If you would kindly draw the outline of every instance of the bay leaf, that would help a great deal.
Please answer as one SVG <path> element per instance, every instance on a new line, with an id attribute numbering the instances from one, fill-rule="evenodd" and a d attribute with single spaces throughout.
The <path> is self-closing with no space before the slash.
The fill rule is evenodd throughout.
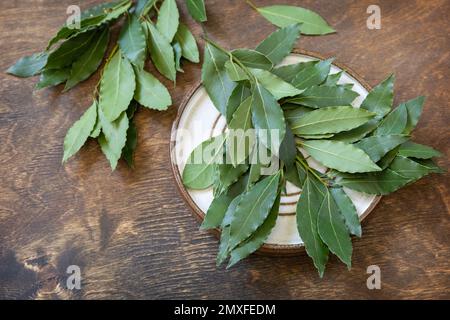
<path id="1" fill-rule="evenodd" d="M 235 165 L 243 163 L 250 153 L 255 142 L 254 132 L 249 130 L 253 128 L 252 123 L 252 109 L 253 97 L 249 95 L 236 110 L 228 126 L 230 130 L 227 139 L 227 151 L 232 164 Z"/>
<path id="2" fill-rule="evenodd" d="M 320 84 L 325 81 L 330 71 L 331 65 L 333 59 L 329 59 L 327 60 L 321 61 L 317 63 L 308 65 L 308 66 L 300 71 L 292 81 L 292 85 L 299 89 L 306 89 Z"/>
<path id="3" fill-rule="evenodd" d="M 148 39 L 148 45 L 150 53 L 151 58 L 157 70 L 163 75 L 171 81 L 175 81 L 176 77 L 175 59 L 173 49 L 166 37 L 161 34 L 158 30 L 152 23 L 147 22 L 145 25 L 147 28 L 149 36 Z"/>
<path id="4" fill-rule="evenodd" d="M 71 65 L 75 60 L 81 56 L 90 45 L 91 41 L 94 39 L 96 34 L 97 34 L 96 30 L 92 30 L 80 34 L 62 43 L 61 46 L 49 54 L 45 68 L 48 69 L 60 69 Z"/>
<path id="5" fill-rule="evenodd" d="M 409 183 L 409 179 L 402 176 L 391 169 L 388 168 L 378 173 L 371 173 L 345 176 L 343 179 L 337 180 L 337 184 L 359 192 L 370 194 L 379 195 L 386 195 L 395 191 L 399 189 Z"/>
<path id="6" fill-rule="evenodd" d="M 258 8 L 257 7 L 258 12 L 273 24 L 281 28 L 296 23 L 302 23 L 301 33 L 309 35 L 322 35 L 336 32 L 333 28 L 329 26 L 325 20 L 319 15 L 313 11 L 296 6 L 282 5 L 274 5 Z"/>
<path id="7" fill-rule="evenodd" d="M 375 116 L 375 114 L 359 108 L 355 108 L 348 106 L 344 106 L 340 107 L 326 107 L 312 111 L 295 121 L 291 123 L 292 133 L 300 135 L 300 134 L 311 135 L 337 133 L 343 131 L 347 131 L 360 126 Z"/>
<path id="8" fill-rule="evenodd" d="M 357 211 L 355 206 L 352 201 L 345 192 L 342 188 L 330 188 L 330 192 L 340 212 L 344 219 L 346 227 L 351 234 L 361 237 L 362 233 L 361 225 Z"/>
<path id="9" fill-rule="evenodd" d="M 126 143 L 123 149 L 122 156 L 130 168 L 134 168 L 134 155 L 137 144 L 137 129 L 132 119 L 130 119 L 129 126 L 127 133 Z"/>
<path id="10" fill-rule="evenodd" d="M 140 17 L 143 16 L 145 16 L 149 12 L 156 2 L 158 0 L 138 0 L 135 6 L 135 14 Z"/>
<path id="11" fill-rule="evenodd" d="M 389 168 L 405 178 L 409 179 L 409 183 L 415 181 L 421 178 L 430 173 L 430 170 L 426 167 L 412 160 L 402 156 L 397 156 L 390 165 Z"/>
<path id="12" fill-rule="evenodd" d="M 250 91 L 244 84 L 240 83 L 233 90 L 228 100 L 226 108 L 226 115 L 227 123 L 230 123 L 231 119 L 232 119 L 233 115 L 237 109 L 242 103 L 246 98 L 251 96 L 251 92 Z"/>
<path id="13" fill-rule="evenodd" d="M 231 223 L 229 246 L 231 250 L 233 249 L 257 230 L 264 222 L 274 204 L 276 198 L 280 176 L 280 171 L 279 173 L 267 177 L 254 185 L 249 191 L 242 195 L 241 199 L 235 210 L 234 217 Z"/>
<path id="14" fill-rule="evenodd" d="M 109 32 L 108 28 L 104 28 L 103 30 L 98 32 L 85 51 L 73 64 L 71 68 L 70 76 L 67 80 L 66 85 L 64 91 L 70 90 L 72 88 L 80 82 L 85 80 L 91 76 L 97 69 L 100 65 L 103 59 L 103 57 L 106 51 L 109 40 Z"/>
<path id="15" fill-rule="evenodd" d="M 211 186 L 214 181 L 214 166 L 223 155 L 223 146 L 225 137 L 223 134 L 206 140 L 194 149 L 188 159 L 182 175 L 183 183 L 187 188 L 194 189 L 205 189 Z"/>
<path id="16" fill-rule="evenodd" d="M 338 85 L 338 82 L 342 76 L 343 72 L 344 71 L 341 71 L 333 74 L 329 74 L 326 79 L 324 85 L 329 86 L 334 86 Z"/>
<path id="17" fill-rule="evenodd" d="M 318 230 L 320 237 L 324 243 L 328 246 L 329 250 L 339 257 L 340 260 L 346 264 L 349 269 L 351 268 L 352 244 L 348 231 L 343 218 L 339 213 L 339 209 L 334 199 L 331 195 L 328 189 L 325 193 L 324 199 L 319 210 L 318 223 Z"/>
<path id="18" fill-rule="evenodd" d="M 422 112 L 425 99 L 425 97 L 421 96 L 404 103 L 407 110 L 407 121 L 404 132 L 403 133 L 407 134 L 411 133 L 416 126 L 418 122 Z"/>
<path id="19" fill-rule="evenodd" d="M 242 194 L 246 189 L 248 178 L 247 174 L 240 177 L 238 181 L 228 188 L 226 192 L 215 197 L 212 202 L 208 209 L 200 228 L 201 230 L 205 230 L 215 228 L 224 225 L 228 224 L 229 225 L 226 221 L 222 224 L 226 213 L 233 200 Z"/>
<path id="20" fill-rule="evenodd" d="M 172 41 L 178 29 L 179 21 L 179 13 L 177 5 L 175 0 L 164 0 L 162 4 L 159 9 L 158 19 L 157 20 L 156 27 L 165 38 L 170 42 Z"/>
<path id="21" fill-rule="evenodd" d="M 48 55 L 45 51 L 40 53 L 36 53 L 29 56 L 26 56 L 20 59 L 13 65 L 7 70 L 7 73 L 20 77 L 25 78 L 33 76 L 41 72 L 47 62 Z"/>
<path id="22" fill-rule="evenodd" d="M 301 105 L 309 107 L 316 108 L 336 106 L 350 106 L 355 99 L 358 95 L 357 93 L 344 87 L 340 86 L 315 86 L 306 90 L 300 95 L 296 97 L 287 99 L 287 102 Z"/>
<path id="23" fill-rule="evenodd" d="M 399 150 L 398 155 L 405 157 L 409 157 L 421 159 L 429 159 L 433 157 L 439 157 L 443 155 L 440 152 L 436 150 L 431 147 L 425 145 L 419 144 L 409 141 L 407 141 L 400 146 Z"/>
<path id="24" fill-rule="evenodd" d="M 296 209 L 296 214 L 297 228 L 300 236 L 304 244 L 307 254 L 312 258 L 313 262 L 319 273 L 320 277 L 323 277 L 326 264 L 328 260 L 328 254 L 329 250 L 319 235 L 317 223 L 319 218 L 319 212 L 324 199 L 326 189 L 319 181 L 313 181 L 314 177 L 308 174 L 303 185 L 302 190 Z"/>
<path id="25" fill-rule="evenodd" d="M 97 104 L 94 100 L 94 102 L 88 109 L 81 117 L 68 131 L 65 137 L 64 142 L 64 151 L 63 162 L 65 162 L 71 157 L 78 152 L 85 143 L 89 137 L 92 130 L 95 125 L 97 117 Z"/>
<path id="26" fill-rule="evenodd" d="M 247 74 L 243 71 L 241 67 L 240 67 L 230 59 L 224 65 L 224 67 L 228 76 L 232 81 L 237 82 L 241 81 L 248 80 L 248 78 Z"/>
<path id="27" fill-rule="evenodd" d="M 106 118 L 110 122 L 116 120 L 128 107 L 134 95 L 136 85 L 134 72 L 131 64 L 127 58 L 123 57 L 121 51 L 117 50 L 104 69 L 100 84 L 99 97 L 99 107 L 103 112 Z"/>
<path id="28" fill-rule="evenodd" d="M 347 144 L 339 141 L 323 140 L 310 140 L 306 141 L 302 141 L 301 146 L 315 159 L 327 167 L 343 172 L 355 173 L 356 172 L 365 172 L 380 171 L 381 169 L 371 160 L 367 154 L 360 149 L 350 144 Z"/>
<path id="29" fill-rule="evenodd" d="M 387 168 L 392 162 L 397 155 L 398 153 L 399 147 L 397 147 L 393 149 L 385 154 L 377 163 L 378 166 L 383 170 Z"/>
<path id="30" fill-rule="evenodd" d="M 66 68 L 62 69 L 55 69 L 43 70 L 42 74 L 41 74 L 39 83 L 36 85 L 36 89 L 42 89 L 51 86 L 55 86 L 60 84 L 66 81 L 69 77 L 71 72 L 71 68 Z"/>
<path id="31" fill-rule="evenodd" d="M 228 56 L 208 43 L 205 45 L 204 56 L 204 60 L 202 68 L 202 82 L 206 90 L 214 105 L 221 114 L 225 116 L 227 115 L 227 111 L 226 111 L 228 100 L 232 92 L 236 85 L 228 76 L 224 66 L 228 60 Z"/>
<path id="32" fill-rule="evenodd" d="M 400 104 L 397 108 L 390 112 L 381 122 L 377 128 L 374 132 L 374 135 L 381 135 L 400 134 L 404 131 L 407 123 L 407 110 L 405 104 Z"/>
<path id="33" fill-rule="evenodd" d="M 278 215 L 280 203 L 280 195 L 278 195 L 272 208 L 269 214 L 261 226 L 246 240 L 237 247 L 230 252 L 230 259 L 227 268 L 231 267 L 257 250 L 262 246 L 267 239 L 275 225 Z"/>
<path id="34" fill-rule="evenodd" d="M 172 45 L 174 51 L 175 61 L 175 66 L 177 71 L 183 73 L 184 71 L 181 67 L 182 49 L 179 43 L 175 41 L 174 41 Z"/>
<path id="35" fill-rule="evenodd" d="M 279 157 L 287 167 L 295 167 L 295 160 L 298 152 L 294 136 L 289 126 L 286 126 L 286 133 L 280 147 L 280 152 Z"/>
<path id="36" fill-rule="evenodd" d="M 374 130 L 376 129 L 379 123 L 379 120 L 375 118 L 362 125 L 361 126 L 351 130 L 338 133 L 338 134 L 334 135 L 333 140 L 336 140 L 347 143 L 353 143 L 358 141 L 365 137 Z"/>
<path id="37" fill-rule="evenodd" d="M 71 39 L 87 32 L 92 31 L 118 18 L 131 8 L 132 2 L 128 0 L 124 0 L 122 1 L 115 1 L 98 5 L 86 10 L 81 13 L 81 19 L 79 28 L 75 28 L 71 25 L 64 24 L 62 28 L 58 32 L 49 42 L 46 50 L 51 50 L 49 49 L 61 40 Z"/>
<path id="38" fill-rule="evenodd" d="M 368 95 L 362 103 L 361 108 L 365 109 L 372 112 L 376 113 L 380 118 L 385 116 L 391 110 L 393 102 L 393 91 L 395 76 L 391 74 L 388 78 L 371 90 Z"/>
<path id="39" fill-rule="evenodd" d="M 320 62 L 318 61 L 311 61 L 307 62 L 301 62 L 293 64 L 290 64 L 278 67 L 271 70 L 271 72 L 280 78 L 287 82 L 292 84 L 293 81 L 297 76 L 303 70 L 307 68 L 310 68 Z"/>
<path id="40" fill-rule="evenodd" d="M 354 145 L 359 148 L 369 155 L 372 161 L 377 162 L 387 153 L 401 144 L 408 140 L 408 137 L 403 135 L 385 135 L 381 136 L 373 136 L 365 138 Z"/>
<path id="41" fill-rule="evenodd" d="M 186 4 L 188 9 L 189 14 L 191 15 L 193 19 L 200 23 L 203 22 L 207 21 L 206 11 L 205 6 L 204 0 L 186 0 Z"/>
<path id="42" fill-rule="evenodd" d="M 278 100 L 285 97 L 291 97 L 302 93 L 303 91 L 296 88 L 292 85 L 266 70 L 249 68 L 250 71 L 256 78 L 264 88 L 265 88 Z"/>
<path id="43" fill-rule="evenodd" d="M 196 41 L 194 37 L 190 31 L 187 26 L 180 22 L 177 33 L 175 35 L 175 40 L 180 44 L 182 51 L 182 56 L 188 60 L 194 63 L 199 63 L 199 54 L 198 47 Z"/>
<path id="44" fill-rule="evenodd" d="M 279 151 L 280 145 L 284 138 L 285 134 L 285 121 L 283 112 L 275 98 L 260 84 L 257 82 L 253 89 L 252 98 L 253 96 L 252 105 L 252 119 L 254 128 L 257 129 L 257 134 L 260 142 L 264 145 L 275 155 L 279 155 Z"/>
<path id="45" fill-rule="evenodd" d="M 230 52 L 237 59 L 244 65 L 250 68 L 270 70 L 273 66 L 272 62 L 263 54 L 257 51 L 249 49 L 237 49 Z"/>
<path id="46" fill-rule="evenodd" d="M 267 57 L 271 61 L 273 65 L 280 63 L 285 57 L 289 55 L 293 48 L 296 42 L 300 36 L 301 26 L 300 24 L 293 24 L 278 30 L 274 32 L 265 39 L 257 46 L 255 50 L 261 53 Z"/>
<path id="47" fill-rule="evenodd" d="M 117 167 L 118 161 L 121 157 L 123 148 L 124 148 L 127 140 L 127 134 L 129 126 L 129 120 L 127 115 L 125 111 L 120 114 L 118 118 L 114 121 L 110 122 L 99 106 L 98 110 L 102 128 L 102 132 L 98 139 L 102 151 L 109 161 L 113 171 Z"/>
<path id="48" fill-rule="evenodd" d="M 160 111 L 167 110 L 172 103 L 171 97 L 167 89 L 158 79 L 148 72 L 143 69 L 139 69 L 135 68 L 136 82 L 136 89 L 134 95 L 134 99 L 139 102 L 142 106 Z"/>
<path id="49" fill-rule="evenodd" d="M 144 67 L 146 56 L 147 49 L 146 38 L 145 34 L 138 17 L 134 15 L 128 15 L 125 23 L 122 28 L 119 36 L 118 43 L 122 52 L 128 59 L 132 64 L 141 69 Z"/>
<path id="50" fill-rule="evenodd" d="M 306 114 L 316 109 L 314 109 L 302 106 L 296 105 L 291 105 L 296 107 L 286 109 L 286 105 L 289 105 L 287 104 L 286 104 L 282 106 L 283 108 L 286 121 L 292 126 L 293 123 L 297 121 L 301 118 Z"/>

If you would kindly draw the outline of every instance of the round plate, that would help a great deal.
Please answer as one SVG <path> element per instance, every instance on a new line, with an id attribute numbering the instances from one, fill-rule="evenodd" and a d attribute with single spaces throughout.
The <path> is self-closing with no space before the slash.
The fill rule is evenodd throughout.
<path id="1" fill-rule="evenodd" d="M 172 128 L 172 134 L 170 147 L 172 168 L 177 185 L 183 197 L 199 220 L 203 220 L 206 212 L 213 199 L 213 193 L 212 188 L 204 190 L 191 190 L 184 187 L 181 176 L 187 159 L 194 148 L 204 141 L 225 131 L 226 127 L 226 120 L 217 110 L 212 103 L 203 87 L 198 83 L 184 101 L 180 107 Z M 304 250 L 303 243 L 297 231 L 295 211 L 301 190 L 288 181 L 286 190 L 287 194 L 282 195 L 278 219 L 274 228 L 263 246 L 258 250 L 262 253 L 281 255 L 295 254 Z M 330 69 L 331 74 L 344 71 L 339 83 L 350 83 L 354 85 L 353 90 L 360 95 L 353 103 L 354 108 L 359 106 L 367 95 L 370 88 L 361 78 L 344 66 L 334 63 Z M 345 191 L 354 203 L 361 221 L 375 206 L 382 197 L 357 192 L 344 188 Z M 300 62 L 305 62 L 324 58 L 318 54 L 304 51 L 297 51 L 285 59 L 282 64 L 290 64 Z M 322 172 L 328 170 L 316 162 L 305 154 L 309 165 Z M 219 235 L 221 231 L 214 228 L 213 232 Z"/>

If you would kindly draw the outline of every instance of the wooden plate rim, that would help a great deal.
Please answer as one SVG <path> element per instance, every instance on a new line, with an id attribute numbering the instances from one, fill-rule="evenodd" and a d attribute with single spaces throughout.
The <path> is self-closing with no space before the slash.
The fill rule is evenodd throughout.
<path id="1" fill-rule="evenodd" d="M 176 138 L 175 133 L 178 128 L 181 117 L 188 103 L 194 94 L 201 86 L 201 81 L 197 81 L 193 87 L 183 99 L 178 110 L 177 115 L 172 126 L 170 146 L 169 150 L 170 152 L 171 168 L 177 187 L 183 199 L 187 203 L 196 219 L 200 222 L 202 222 L 205 214 L 203 212 L 192 199 L 182 183 L 182 179 L 178 167 L 175 163 L 175 146 Z M 264 255 L 285 256 L 297 255 L 304 252 L 304 245 L 296 244 L 287 245 L 275 244 L 265 244 L 256 252 Z M 333 61 L 333 65 L 337 66 L 358 81 L 367 91 L 371 91 L 371 86 L 355 72 L 350 68 L 339 62 Z M 316 52 L 300 49 L 294 49 L 292 53 L 304 55 L 323 60 L 328 59 L 328 58 Z M 369 213 L 373 210 L 381 199 L 381 196 L 377 196 L 373 202 L 364 212 L 360 218 L 361 221 L 365 219 Z M 220 237 L 220 229 L 216 228 L 208 231 L 213 234 L 218 238 Z"/>

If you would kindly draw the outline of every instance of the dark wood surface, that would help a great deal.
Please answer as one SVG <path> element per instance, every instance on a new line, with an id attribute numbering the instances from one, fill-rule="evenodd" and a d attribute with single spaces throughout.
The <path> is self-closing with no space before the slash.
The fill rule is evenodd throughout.
<path id="1" fill-rule="evenodd" d="M 215 262 L 218 241 L 208 233 L 199 231 L 197 223 L 176 189 L 170 166 L 169 153 L 170 128 L 184 95 L 200 78 L 200 65 L 186 64 L 173 90 L 174 105 L 167 113 L 143 110 L 137 116 L 139 139 L 135 170 L 129 170 L 123 162 L 113 174 L 97 144 L 92 141 L 67 165 L 61 166 L 63 139 L 67 130 L 88 106 L 97 75 L 66 94 L 61 93 L 62 88 L 32 91 L 37 79 L 19 79 L 2 72 L 19 57 L 43 49 L 49 38 L 65 20 L 66 7 L 75 2 L 71 0 L 0 1 L 0 202 L 0 298 L 54 299 L 135 298 L 215 298 L 220 299 L 259 298 L 290 299 L 323 298 L 389 299 L 396 298 L 450 298 L 449 203 L 449 174 L 433 175 L 384 198 L 364 222 L 362 239 L 354 239 L 353 269 L 349 271 L 333 256 L 323 279 L 319 278 L 307 255 L 284 258 L 253 256 L 230 270 L 216 269 Z M 416 141 L 431 145 L 444 153 L 438 164 L 449 169 L 449 140 L 450 26 L 448 17 L 450 0 L 378 0 L 382 13 L 382 30 L 367 30 L 367 8 L 373 0 L 319 1 L 315 0 L 293 1 L 255 0 L 256 4 L 292 3 L 316 10 L 338 30 L 337 34 L 321 37 L 304 37 L 296 46 L 334 57 L 354 70 L 373 86 L 392 72 L 396 73 L 396 102 L 424 95 L 427 99 L 423 116 L 414 135 Z M 228 48 L 253 47 L 275 28 L 240 0 L 207 0 L 209 22 L 205 26 L 212 37 Z M 65 286 L 67 265 L 80 265 L 82 273 L 82 290 L 69 291 Z M 368 290 L 366 268 L 374 264 L 381 267 L 382 290 Z M 179 1 L 183 18 L 198 36 L 202 31 L 187 15 L 183 2 Z M 81 1 L 82 9 L 101 1 Z"/>

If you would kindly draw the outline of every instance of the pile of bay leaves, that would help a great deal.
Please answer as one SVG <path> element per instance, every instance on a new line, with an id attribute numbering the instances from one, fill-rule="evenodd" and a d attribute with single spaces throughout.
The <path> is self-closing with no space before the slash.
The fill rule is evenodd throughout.
<path id="1" fill-rule="evenodd" d="M 214 198 L 201 225 L 203 229 L 220 228 L 222 232 L 217 260 L 219 265 L 229 258 L 228 266 L 232 266 L 262 246 L 276 223 L 281 198 L 288 180 L 302 190 L 296 211 L 298 231 L 308 253 L 322 277 L 330 251 L 350 268 L 352 253 L 351 235 L 361 236 L 360 221 L 354 205 L 343 187 L 370 194 L 386 195 L 430 173 L 442 171 L 430 158 L 441 155 L 436 150 L 410 141 L 410 136 L 420 117 L 425 99 L 421 97 L 402 103 L 393 109 L 393 95 L 394 77 L 390 76 L 372 90 L 358 108 L 351 106 L 358 94 L 352 90 L 352 84 L 339 84 L 342 73 L 330 74 L 332 59 L 277 66 L 291 51 L 303 28 L 302 24 L 292 24 L 275 31 L 254 49 L 239 49 L 228 51 L 207 37 L 202 75 L 202 82 L 215 106 L 227 121 L 228 131 L 204 142 L 194 149 L 183 171 L 183 183 L 190 189 L 205 189 L 213 186 Z M 279 162 L 278 170 L 262 175 L 263 164 L 254 155 L 263 147 Z M 326 172 L 313 169 L 312 161 L 327 167 Z M 193 156 L 203 152 L 206 160 L 195 161 Z M 234 152 L 235 145 L 243 145 L 240 152 Z M 266 133 L 275 132 L 275 136 Z"/>
<path id="2" fill-rule="evenodd" d="M 137 130 L 132 120 L 138 105 L 157 110 L 166 110 L 172 103 L 171 97 L 166 87 L 155 77 L 143 68 L 149 54 L 155 67 L 164 77 L 175 82 L 177 71 L 182 72 L 180 60 L 184 58 L 195 63 L 199 63 L 199 53 L 195 38 L 186 26 L 179 22 L 179 12 L 175 0 L 164 0 L 161 4 L 156 0 L 119 0 L 98 5 L 82 12 L 79 27 L 66 23 L 50 41 L 45 51 L 21 59 L 7 71 L 19 77 L 28 77 L 40 74 L 38 89 L 65 83 L 65 92 L 88 78 L 99 68 L 107 51 L 112 25 L 122 17 L 124 21 L 117 43 L 113 48 L 107 59 L 101 74 L 101 78 L 94 92 L 92 105 L 72 127 L 65 137 L 63 162 L 79 151 L 89 137 L 97 139 L 112 168 L 115 169 L 120 158 L 124 158 L 131 167 L 137 140 Z M 206 15 L 200 15 L 196 9 L 193 16 L 203 22 Z"/>

